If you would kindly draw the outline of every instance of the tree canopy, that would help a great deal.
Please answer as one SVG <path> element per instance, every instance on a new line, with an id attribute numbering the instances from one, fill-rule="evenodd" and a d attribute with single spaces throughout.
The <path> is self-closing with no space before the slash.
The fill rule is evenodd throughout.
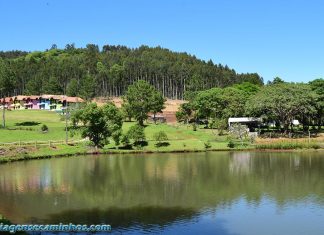
<path id="1" fill-rule="evenodd" d="M 8 64 L 3 60 L 0 57 L 0 97 L 3 97 L 9 94 L 14 90 L 13 75 L 9 68 Z"/>
<path id="2" fill-rule="evenodd" d="M 130 109 L 131 111 L 131 115 L 138 121 L 140 125 L 143 125 L 144 120 L 146 120 L 149 112 L 156 113 L 161 112 L 164 106 L 165 100 L 160 92 L 155 89 L 152 85 L 143 80 L 140 80 L 135 83 L 129 86 L 127 91 L 124 97 L 123 96 L 124 102 L 123 106 L 125 110 Z"/>
<path id="3" fill-rule="evenodd" d="M 309 85 L 301 84 L 278 83 L 263 87 L 247 104 L 247 113 L 258 116 L 263 116 L 270 120 L 274 120 L 279 122 L 284 128 L 287 131 L 293 120 L 294 119 L 298 119 L 302 121 L 306 116 L 311 117 L 315 112 L 315 103 L 316 97 L 314 93 L 310 89 Z"/>
<path id="4" fill-rule="evenodd" d="M 87 138 L 97 147 L 101 147 L 108 143 L 108 138 L 112 137 L 117 144 L 119 144 L 119 139 L 121 135 L 122 131 L 121 130 L 123 121 L 122 120 L 122 115 L 118 108 L 112 103 L 108 103 L 102 107 L 98 107 L 95 103 L 91 103 L 82 109 L 76 111 L 72 116 L 72 121 L 75 127 L 81 128 L 81 134 L 83 138 Z M 78 125 L 81 124 L 81 126 Z"/>
<path id="5" fill-rule="evenodd" d="M 303 125 L 304 129 L 311 125 L 317 125 L 319 130 L 323 124 L 324 102 L 324 79 L 317 79 L 306 84 L 300 83 L 293 83 L 281 82 L 281 79 L 274 79 L 278 81 L 261 87 L 256 86 L 248 83 L 236 84 L 231 87 L 221 88 L 214 88 L 207 90 L 188 94 L 189 102 L 182 105 L 177 113 L 177 117 L 178 121 L 188 122 L 189 119 L 204 119 L 211 120 L 219 127 L 224 125 L 229 117 L 241 117 L 246 116 L 261 117 L 266 121 L 274 122 L 286 132 L 291 127 L 293 120 L 297 119 Z"/>

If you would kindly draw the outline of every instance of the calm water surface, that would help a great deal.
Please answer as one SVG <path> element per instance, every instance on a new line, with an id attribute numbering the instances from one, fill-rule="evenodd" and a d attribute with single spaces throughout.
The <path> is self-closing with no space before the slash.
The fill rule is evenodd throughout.
<path id="1" fill-rule="evenodd" d="M 206 234 L 247 235 L 262 234 L 281 235 L 294 234 L 313 235 L 324 234 L 324 152 L 291 153 L 239 152 L 210 152 L 208 153 L 140 155 L 124 156 L 93 156 L 37 160 L 0 165 L 0 212 L 15 223 L 60 223 L 93 224 L 103 223 L 112 224 L 112 234 L 137 234 L 148 233 L 171 234 Z"/>

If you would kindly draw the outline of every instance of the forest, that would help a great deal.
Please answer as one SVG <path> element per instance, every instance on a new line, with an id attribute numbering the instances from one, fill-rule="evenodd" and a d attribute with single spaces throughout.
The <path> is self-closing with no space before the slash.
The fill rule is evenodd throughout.
<path id="1" fill-rule="evenodd" d="M 0 52 L 0 69 L 3 76 L 0 80 L 0 96 L 24 95 L 55 94 L 65 94 L 71 96 L 80 96 L 86 99 L 101 96 L 123 96 L 129 85 L 139 80 L 143 80 L 154 86 L 165 97 L 173 99 L 184 99 L 185 92 L 205 90 L 215 87 L 225 87 L 246 82 L 263 85 L 263 78 L 256 73 L 239 73 L 225 65 L 215 63 L 211 60 L 207 61 L 201 60 L 187 53 L 181 53 L 158 47 L 141 46 L 137 48 L 130 48 L 123 46 L 104 45 L 101 50 L 97 45 L 89 44 L 84 48 L 76 48 L 73 43 L 66 45 L 64 49 L 59 49 L 55 44 L 45 51 L 26 52 L 22 51 L 10 51 Z"/>

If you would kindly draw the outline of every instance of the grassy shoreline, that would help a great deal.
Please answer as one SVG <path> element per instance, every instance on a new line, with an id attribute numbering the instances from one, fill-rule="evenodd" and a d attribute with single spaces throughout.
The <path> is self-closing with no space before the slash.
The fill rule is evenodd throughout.
<path id="1" fill-rule="evenodd" d="M 41 148 L 39 152 L 32 152 L 21 154 L 4 156 L 0 156 L 0 163 L 7 163 L 17 161 L 29 160 L 38 159 L 52 158 L 61 157 L 66 157 L 88 155 L 119 154 L 137 154 L 142 153 L 142 154 L 165 153 L 186 153 L 193 152 L 216 151 L 235 151 L 250 150 L 254 150 L 251 148 L 232 149 L 228 148 L 211 148 L 206 150 L 204 149 L 183 149 L 161 150 L 148 150 L 134 149 L 130 150 L 116 149 L 100 149 L 96 150 L 92 148 L 73 148 L 75 149 L 63 148 L 60 152 L 53 151 L 43 148 Z"/>
<path id="2" fill-rule="evenodd" d="M 309 149 L 324 149 L 323 139 L 315 139 L 311 142 L 308 140 L 285 140 L 275 139 L 258 141 L 254 144 L 244 142 L 245 146 L 241 146 L 237 141 L 235 148 L 228 148 L 229 139 L 227 135 L 218 135 L 217 130 L 206 129 L 202 126 L 198 126 L 195 132 L 192 127 L 193 126 L 176 124 L 177 125 L 157 124 L 158 125 L 147 123 L 145 129 L 145 133 L 147 144 L 140 149 L 124 149 L 120 146 L 116 146 L 113 141 L 102 149 L 97 151 L 90 147 L 86 141 L 80 141 L 81 137 L 78 133 L 69 139 L 76 142 L 69 145 L 63 144 L 65 137 L 65 120 L 59 115 L 54 112 L 49 111 L 26 110 L 13 111 L 7 113 L 7 129 L 0 129 L 0 142 L 15 142 L 17 143 L 8 145 L 0 143 L 0 163 L 10 162 L 14 161 L 69 156 L 74 156 L 92 154 L 122 154 L 145 153 L 169 153 L 192 152 L 215 151 L 239 151 L 246 150 L 253 151 L 276 150 L 284 151 L 296 149 L 300 150 Z M 165 146 L 157 147 L 157 143 L 154 139 L 154 134 L 161 131 L 166 132 L 168 139 Z M 123 132 L 126 133 L 135 122 L 124 122 L 123 127 Z M 45 134 L 40 129 L 43 124 L 47 125 L 49 129 Z M 24 142 L 34 142 L 28 146 L 24 145 Z M 46 143 L 37 145 L 37 141 Z"/>
<path id="3" fill-rule="evenodd" d="M 166 153 L 182 153 L 205 152 L 230 151 L 247 151 L 262 152 L 266 151 L 283 152 L 289 152 L 312 151 L 324 151 L 324 148 L 294 148 L 290 149 L 268 148 L 256 148 L 253 146 L 242 147 L 232 148 L 220 148 L 198 149 L 183 149 L 161 150 L 148 150 L 134 149 L 130 150 L 116 149 L 102 149 L 96 150 L 92 148 L 73 148 L 74 146 L 70 146 L 71 148 L 64 148 L 58 152 L 52 151 L 45 148 L 40 148 L 41 151 L 8 156 L 0 156 L 0 164 L 13 162 L 18 161 L 31 160 L 51 158 L 66 157 L 71 157 L 89 155 L 97 155 L 112 154 L 116 155 L 129 154 L 143 154 Z"/>

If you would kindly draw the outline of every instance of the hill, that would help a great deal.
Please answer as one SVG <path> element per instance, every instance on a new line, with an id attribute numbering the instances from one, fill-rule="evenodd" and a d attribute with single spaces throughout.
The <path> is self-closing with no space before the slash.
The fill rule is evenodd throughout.
<path id="1" fill-rule="evenodd" d="M 130 48 L 123 46 L 104 45 L 101 51 L 97 45 L 89 44 L 84 48 L 75 48 L 74 44 L 69 44 L 63 49 L 58 49 L 55 44 L 49 50 L 32 52 L 14 51 L 0 52 L 0 58 L 7 66 L 12 76 L 11 83 L 12 90 L 11 94 L 0 94 L 2 95 L 33 94 L 37 95 L 46 93 L 65 94 L 72 96 L 81 96 L 88 99 L 100 96 L 122 96 L 129 85 L 140 79 L 144 80 L 155 86 L 166 97 L 172 99 L 183 99 L 185 91 L 191 91 L 204 90 L 213 87 L 224 87 L 247 81 L 256 84 L 263 84 L 263 79 L 256 73 L 239 74 L 226 65 L 217 64 L 210 60 L 208 61 L 201 60 L 187 53 L 174 52 L 164 48 L 143 46 L 136 48 Z"/>

